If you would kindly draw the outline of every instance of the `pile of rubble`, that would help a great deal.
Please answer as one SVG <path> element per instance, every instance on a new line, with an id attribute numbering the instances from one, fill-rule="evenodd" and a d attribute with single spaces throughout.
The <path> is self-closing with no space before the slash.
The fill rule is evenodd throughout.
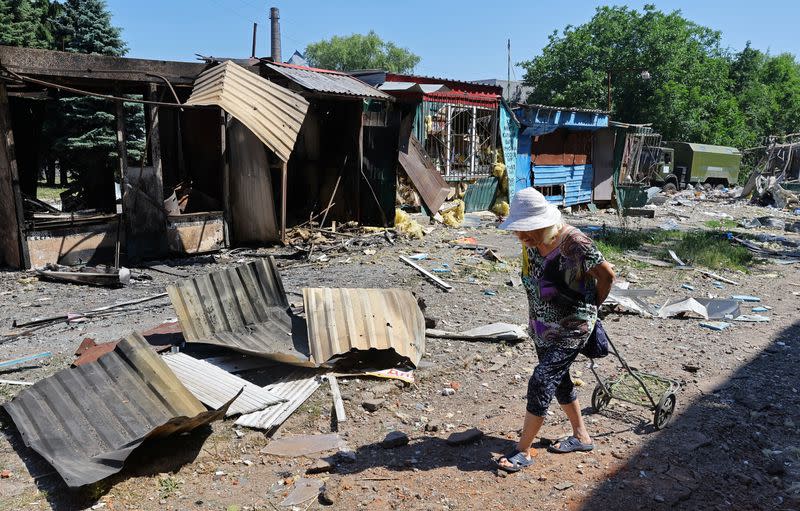
<path id="1" fill-rule="evenodd" d="M 131 452 L 147 439 L 188 431 L 220 419 L 235 416 L 235 425 L 273 432 L 325 382 L 329 386 L 338 423 L 346 420 L 336 377 L 369 376 L 413 382 L 413 371 L 425 352 L 425 317 L 412 292 L 401 289 L 304 288 L 302 303 L 290 303 L 273 258 L 261 258 L 251 263 L 175 282 L 166 289 L 178 318 L 145 332 L 134 332 L 119 341 L 98 344 L 88 338 L 78 348 L 73 366 L 31 385 L 4 406 L 19 430 L 26 445 L 47 459 L 71 488 L 91 484 L 118 472 Z M 4 364 L 25 362 L 27 357 Z"/>

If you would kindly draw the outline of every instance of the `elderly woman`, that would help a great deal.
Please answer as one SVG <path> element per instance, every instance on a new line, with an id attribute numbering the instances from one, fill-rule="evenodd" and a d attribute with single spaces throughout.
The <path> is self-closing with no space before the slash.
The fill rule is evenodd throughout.
<path id="1" fill-rule="evenodd" d="M 533 188 L 527 188 L 515 194 L 509 217 L 500 227 L 514 232 L 523 245 L 522 279 L 529 300 L 529 321 L 539 361 L 528 384 L 526 413 L 522 432 L 516 449 L 497 461 L 499 468 L 513 473 L 533 464 L 529 450 L 542 425 L 548 408 L 554 396 L 568 417 L 572 428 L 572 436 L 559 440 L 547 449 L 552 452 L 561 453 L 593 450 L 593 443 L 584 423 L 570 374 L 570 366 L 595 329 L 598 307 L 608 295 L 614 278 L 614 272 L 590 239 L 579 230 L 562 222 L 560 211 L 548 202 L 542 194 Z"/>

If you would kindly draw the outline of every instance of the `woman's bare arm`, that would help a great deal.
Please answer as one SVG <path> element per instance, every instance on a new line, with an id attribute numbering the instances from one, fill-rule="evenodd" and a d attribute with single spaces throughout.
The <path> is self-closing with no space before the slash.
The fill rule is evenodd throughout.
<path id="1" fill-rule="evenodd" d="M 592 268 L 587 273 L 596 279 L 596 305 L 601 305 L 609 295 L 615 276 L 614 272 L 610 263 L 604 260 L 602 263 Z"/>

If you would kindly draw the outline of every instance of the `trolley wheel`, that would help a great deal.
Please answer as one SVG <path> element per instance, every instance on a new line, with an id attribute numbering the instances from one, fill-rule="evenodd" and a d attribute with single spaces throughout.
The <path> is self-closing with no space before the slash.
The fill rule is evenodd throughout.
<path id="1" fill-rule="evenodd" d="M 671 419 L 676 405 L 676 396 L 674 392 L 666 392 L 662 397 L 655 409 L 653 422 L 656 429 L 659 430 L 667 426 Z"/>
<path id="2" fill-rule="evenodd" d="M 670 195 L 675 194 L 678 190 L 678 188 L 676 184 L 672 182 L 666 182 L 662 187 L 662 191 L 665 193 Z"/>
<path id="3" fill-rule="evenodd" d="M 608 405 L 611 399 L 611 397 L 606 391 L 602 385 L 598 384 L 595 388 L 592 395 L 591 401 L 592 405 L 596 412 L 600 411 Z"/>

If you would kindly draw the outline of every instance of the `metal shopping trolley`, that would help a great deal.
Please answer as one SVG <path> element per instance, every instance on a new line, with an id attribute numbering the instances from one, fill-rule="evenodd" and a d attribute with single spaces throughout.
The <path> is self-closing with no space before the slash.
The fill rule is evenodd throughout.
<path id="1" fill-rule="evenodd" d="M 596 411 L 600 411 L 608 405 L 612 398 L 636 405 L 645 407 L 653 411 L 653 425 L 659 430 L 667 426 L 672 417 L 676 404 L 676 392 L 680 387 L 678 382 L 664 377 L 631 369 L 612 342 L 609 339 L 609 352 L 617 358 L 624 369 L 623 373 L 615 379 L 603 380 L 597 371 L 594 359 L 591 359 L 591 370 L 598 382 L 592 394 L 592 405 Z"/>

